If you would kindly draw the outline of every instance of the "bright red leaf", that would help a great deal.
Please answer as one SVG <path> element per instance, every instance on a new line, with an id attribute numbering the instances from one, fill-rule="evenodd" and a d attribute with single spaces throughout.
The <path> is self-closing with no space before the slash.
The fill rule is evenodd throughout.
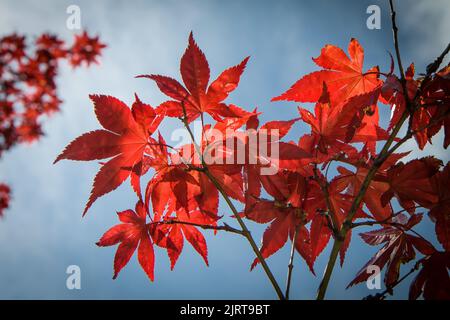
<path id="1" fill-rule="evenodd" d="M 147 212 L 142 202 L 138 202 L 135 207 L 135 211 L 131 210 L 122 211 L 118 213 L 119 220 L 123 223 L 114 226 L 105 233 L 97 243 L 98 246 L 111 246 L 119 243 L 114 260 L 114 274 L 113 279 L 115 279 L 124 266 L 128 263 L 136 248 L 138 248 L 138 260 L 140 265 L 151 281 L 154 281 L 154 255 L 153 244 L 150 233 L 149 226 L 146 222 Z"/>

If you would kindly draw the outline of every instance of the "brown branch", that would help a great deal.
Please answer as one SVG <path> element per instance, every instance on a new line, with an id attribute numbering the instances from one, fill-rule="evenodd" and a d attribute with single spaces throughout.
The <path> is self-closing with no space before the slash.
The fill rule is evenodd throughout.
<path id="1" fill-rule="evenodd" d="M 295 228 L 294 234 L 291 247 L 290 256 L 288 267 L 288 271 L 287 278 L 285 296 L 286 300 L 289 300 L 290 289 L 291 285 L 292 273 L 294 266 L 295 245 L 295 244 L 297 240 L 300 224 L 297 224 Z"/>
<path id="2" fill-rule="evenodd" d="M 187 221 L 177 220 L 173 219 L 169 219 L 169 220 L 160 221 L 155 223 L 160 224 L 180 224 L 198 227 L 207 230 L 224 231 L 241 235 L 245 234 L 240 230 L 232 227 L 225 223 L 222 225 L 217 225 L 219 226 L 200 224 Z"/>
<path id="3" fill-rule="evenodd" d="M 320 179 L 318 172 L 317 163 L 315 163 L 313 169 L 314 176 L 314 180 L 318 183 L 324 195 L 329 214 L 326 216 L 331 219 L 331 228 L 334 237 L 336 236 L 338 232 L 339 224 L 331 203 L 328 188 L 328 180 L 323 183 Z M 316 148 L 316 159 L 317 157 L 317 150 Z"/>
<path id="4" fill-rule="evenodd" d="M 389 0 L 390 9 L 391 13 L 391 19 L 393 35 L 394 44 L 396 55 L 396 57 L 402 82 L 406 81 L 405 80 L 405 76 L 404 69 L 402 64 L 400 51 L 398 37 L 398 28 L 396 24 L 396 12 L 394 7 L 393 0 Z M 404 92 L 408 92 L 405 89 Z"/>
<path id="5" fill-rule="evenodd" d="M 183 101 L 182 104 L 183 116 L 181 119 L 190 136 L 196 150 L 199 156 L 202 163 L 203 168 L 203 172 L 209 179 L 214 185 L 225 200 L 227 204 L 231 210 L 242 230 L 241 231 L 249 243 L 257 258 L 276 292 L 279 299 L 281 300 L 285 300 L 284 295 L 280 287 L 263 256 L 251 234 L 236 208 L 232 202 L 230 198 L 221 185 L 219 181 L 213 176 L 209 170 L 207 165 L 204 160 L 200 148 L 196 142 L 193 134 L 188 122 L 186 110 Z"/>
<path id="6" fill-rule="evenodd" d="M 430 75 L 436 72 L 443 61 L 446 55 L 449 53 L 450 49 L 450 42 L 438 58 L 436 58 L 434 62 L 430 64 L 426 67 L 426 71 L 428 75 Z"/>
<path id="7" fill-rule="evenodd" d="M 361 221 L 363 222 L 352 223 L 351 228 L 355 228 L 361 226 L 371 226 L 375 225 L 388 224 L 391 219 L 406 211 L 410 209 L 414 209 L 422 207 L 420 206 L 414 206 L 406 209 L 403 209 L 399 211 L 394 213 L 390 216 L 384 219 L 379 221 L 377 220 Z"/>
<path id="8" fill-rule="evenodd" d="M 206 166 L 205 169 L 205 173 L 206 175 L 219 191 L 227 203 L 229 207 L 232 211 L 241 228 L 244 235 L 247 239 L 251 246 L 256 256 L 259 261 L 276 292 L 280 300 L 285 300 L 284 295 L 279 285 L 266 262 L 246 225 L 240 216 L 239 213 L 229 197 L 223 188 L 214 176 L 210 172 Z"/>
<path id="9" fill-rule="evenodd" d="M 302 202 L 301 207 L 299 210 L 301 216 L 300 219 L 301 219 L 300 223 L 296 225 L 292 241 L 289 261 L 288 266 L 288 270 L 286 284 L 286 285 L 285 297 L 288 301 L 290 292 L 292 278 L 292 274 L 294 266 L 295 247 L 299 231 L 299 230 L 304 224 L 303 218 L 306 200 L 308 196 L 309 190 L 309 188 L 305 188 L 302 197 L 303 201 Z"/>

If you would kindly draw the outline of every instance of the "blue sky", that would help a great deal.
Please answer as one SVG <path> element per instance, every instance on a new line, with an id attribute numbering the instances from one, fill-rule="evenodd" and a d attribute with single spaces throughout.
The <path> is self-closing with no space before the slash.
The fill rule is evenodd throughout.
<path id="1" fill-rule="evenodd" d="M 393 52 L 389 13 L 386 1 L 145 1 L 27 1 L 1 0 L 0 5 L 0 35 L 15 31 L 35 36 L 44 31 L 54 32 L 66 39 L 73 38 L 73 32 L 66 28 L 66 8 L 73 3 L 81 7 L 82 26 L 90 32 L 99 34 L 108 47 L 104 52 L 100 65 L 74 71 L 64 64 L 58 77 L 59 93 L 63 99 L 62 112 L 49 119 L 45 127 L 46 136 L 32 146 L 18 146 L 1 159 L 0 179 L 13 187 L 13 200 L 5 218 L 0 221 L 0 299 L 136 299 L 243 298 L 273 299 L 275 295 L 260 267 L 249 273 L 252 252 L 244 240 L 231 234 L 207 235 L 210 267 L 206 267 L 199 256 L 187 245 L 174 271 L 170 271 L 168 258 L 163 250 L 157 250 L 155 283 L 149 283 L 134 257 L 116 280 L 112 280 L 112 264 L 115 248 L 98 248 L 94 245 L 104 231 L 117 222 L 115 211 L 131 208 L 136 199 L 127 183 L 114 192 L 98 200 L 84 219 L 81 213 L 89 194 L 92 180 L 98 168 L 98 164 L 62 162 L 53 167 L 52 161 L 67 143 L 82 133 L 99 127 L 94 116 L 88 93 L 111 94 L 131 104 L 135 92 L 147 103 L 158 106 L 165 98 L 151 81 L 133 78 L 139 73 L 160 73 L 179 78 L 179 60 L 185 49 L 189 32 L 193 30 L 197 41 L 209 60 L 212 77 L 250 54 L 251 58 L 237 90 L 227 100 L 250 110 L 257 106 L 264 112 L 262 119 L 289 119 L 297 116 L 295 103 L 271 103 L 270 98 L 283 92 L 303 75 L 316 69 L 310 58 L 317 56 L 322 46 L 329 43 L 345 48 L 352 37 L 358 38 L 366 51 L 365 67 L 379 65 L 383 71 L 389 68 L 388 50 Z M 440 53 L 447 43 L 450 24 L 450 8 L 446 1 L 411 1 L 398 1 L 400 39 L 404 64 L 414 61 L 419 72 Z M 376 293 L 361 285 L 345 291 L 345 286 L 377 249 L 364 247 L 355 235 L 344 268 L 337 267 L 327 296 L 332 299 L 352 299 Z M 303 261 L 297 256 L 291 297 L 298 299 L 314 298 L 329 251 L 329 246 L 316 263 L 317 278 L 311 275 Z M 289 252 L 287 247 L 268 260 L 277 279 L 284 285 Z M 72 264 L 80 266 L 82 274 L 82 290 L 67 290 L 65 269 Z M 380 5 L 382 15 L 381 30 L 366 29 L 366 8 L 372 4 Z M 450 159 L 447 151 L 441 149 L 443 134 L 439 134 L 432 145 L 422 152 L 411 154 L 410 159 L 431 153 L 439 156 L 446 162 Z M 308 129 L 305 124 L 296 124 L 289 137 L 298 137 Z M 160 130 L 167 135 L 176 127 L 175 121 L 167 121 Z M 394 297 L 402 299 L 407 297 L 407 285 L 401 285 Z M 264 228 L 250 223 L 258 242 Z M 386 122 L 390 115 L 388 108 L 380 107 L 382 122 Z M 429 235 L 432 224 L 423 224 L 419 231 Z"/>

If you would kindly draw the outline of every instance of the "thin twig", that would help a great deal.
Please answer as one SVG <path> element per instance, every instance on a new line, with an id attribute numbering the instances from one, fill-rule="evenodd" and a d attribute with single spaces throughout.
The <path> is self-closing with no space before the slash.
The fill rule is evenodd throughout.
<path id="1" fill-rule="evenodd" d="M 290 257 L 288 266 L 288 270 L 285 295 L 286 300 L 289 300 L 290 290 L 291 285 L 292 273 L 294 266 L 295 245 L 297 240 L 298 234 L 300 228 L 300 224 L 297 224 L 295 228 L 294 235 L 292 241 L 291 249 L 290 253 Z"/>
<path id="2" fill-rule="evenodd" d="M 326 202 L 326 203 L 328 210 L 328 217 L 330 217 L 332 222 L 332 228 L 333 236 L 336 236 L 338 231 L 339 225 L 337 218 L 332 205 L 330 199 L 328 188 L 328 180 L 323 183 L 320 179 L 318 172 L 317 162 L 316 162 L 313 167 L 314 179 L 319 185 L 324 195 Z M 318 149 L 316 149 L 316 157 L 317 159 Z"/>
<path id="3" fill-rule="evenodd" d="M 244 235 L 242 231 L 238 229 L 232 227 L 225 223 L 222 225 L 217 225 L 219 226 L 201 224 L 185 221 L 173 219 L 169 219 L 167 220 L 162 221 L 158 222 L 155 222 L 155 224 L 180 224 L 198 227 L 207 230 L 224 231 L 241 235 Z"/>
<path id="4" fill-rule="evenodd" d="M 405 76 L 404 69 L 402 63 L 399 45 L 398 36 L 398 28 L 396 24 L 396 12 L 394 7 L 393 0 L 389 0 L 390 9 L 391 13 L 391 19 L 393 35 L 395 51 L 401 79 L 403 81 L 405 80 Z M 404 92 L 406 93 L 406 89 Z"/>
<path id="5" fill-rule="evenodd" d="M 427 74 L 430 75 L 436 72 L 443 61 L 446 55 L 449 53 L 450 49 L 450 42 L 438 58 L 436 58 L 434 62 L 428 65 L 426 69 Z"/>
<path id="6" fill-rule="evenodd" d="M 299 208 L 300 216 L 300 220 L 301 220 L 295 227 L 294 233 L 292 241 L 289 261 L 288 266 L 288 270 L 286 284 L 285 298 L 288 300 L 289 298 L 292 279 L 292 274 L 294 266 L 294 259 L 297 239 L 298 237 L 299 229 L 303 226 L 305 221 L 303 221 L 304 209 L 307 197 L 309 192 L 309 188 L 305 187 L 302 197 L 302 202 L 300 210 Z"/>
<path id="7" fill-rule="evenodd" d="M 352 223 L 351 228 L 355 228 L 361 226 L 371 226 L 375 225 L 388 224 L 389 221 L 400 214 L 411 209 L 414 209 L 422 207 L 420 206 L 413 206 L 406 209 L 403 209 L 394 213 L 388 217 L 384 219 L 379 221 L 377 220 L 361 221 L 363 222 Z"/>

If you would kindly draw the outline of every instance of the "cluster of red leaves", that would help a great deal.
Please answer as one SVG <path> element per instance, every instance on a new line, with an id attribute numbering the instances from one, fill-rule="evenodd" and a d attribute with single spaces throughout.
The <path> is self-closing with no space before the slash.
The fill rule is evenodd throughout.
<path id="1" fill-rule="evenodd" d="M 101 43 L 97 37 L 91 37 L 85 32 L 76 36 L 73 44 L 69 46 L 55 35 L 49 34 L 41 34 L 32 44 L 28 43 L 26 37 L 15 34 L 8 35 L 0 39 L 0 102 L 1 106 L 0 113 L 0 154 L 13 146 L 17 143 L 34 141 L 42 135 L 40 119 L 43 115 L 48 115 L 58 111 L 61 101 L 57 94 L 55 79 L 58 73 L 58 63 L 62 60 L 68 60 L 72 67 L 79 67 L 84 63 L 89 64 L 95 62 L 105 45 Z"/>
<path id="2" fill-rule="evenodd" d="M 210 72 L 208 62 L 190 34 L 188 47 L 181 60 L 180 70 L 184 86 L 171 77 L 156 75 L 139 76 L 155 81 L 160 90 L 172 99 L 154 108 L 141 102 L 137 96 L 131 108 L 113 97 L 92 95 L 96 115 L 104 129 L 86 133 L 70 143 L 56 160 L 67 159 L 85 161 L 112 158 L 101 164 L 84 214 L 97 198 L 115 189 L 129 177 L 138 200 L 135 211 L 129 210 L 118 213 L 121 223 L 108 230 L 98 243 L 101 247 L 120 243 L 114 260 L 114 278 L 138 248 L 138 261 L 152 281 L 154 273 L 154 244 L 167 250 L 173 268 L 182 250 L 184 237 L 208 264 L 206 242 L 199 228 L 215 229 L 222 218 L 219 214 L 219 191 L 227 199 L 232 199 L 244 207 L 239 216 L 263 224 L 269 224 L 262 238 L 261 254 L 266 259 L 283 247 L 289 239 L 314 274 L 315 260 L 342 226 L 368 172 L 377 157 L 377 142 L 388 139 L 406 107 L 401 82 L 390 72 L 383 81 L 377 66 L 363 72 L 364 51 L 357 40 L 351 39 L 348 49 L 349 56 L 339 48 L 328 44 L 314 61 L 321 69 L 298 80 L 288 91 L 273 99 L 315 103 L 314 112 L 299 107 L 299 118 L 288 121 L 272 121 L 259 126 L 258 114 L 223 102 L 237 86 L 249 58 L 224 71 L 209 86 Z M 352 221 L 364 218 L 372 224 L 382 225 L 381 229 L 362 234 L 363 240 L 371 245 L 385 245 L 368 263 L 387 268 L 385 283 L 389 286 L 399 279 L 400 265 L 415 258 L 416 251 L 424 256 L 420 260 L 423 266 L 411 289 L 411 297 L 416 298 L 423 292 L 425 298 L 447 298 L 450 291 L 447 269 L 450 245 L 449 166 L 432 156 L 403 163 L 398 161 L 407 154 L 392 153 L 377 171 Z M 449 76 L 447 67 L 427 78 L 413 79 L 411 66 L 407 78 L 411 99 L 417 99 L 420 104 L 412 120 L 415 136 L 421 148 L 444 126 L 448 144 Z M 249 154 L 258 152 L 250 142 L 250 131 L 257 135 L 263 130 L 278 130 L 278 140 L 282 139 L 300 119 L 311 128 L 311 132 L 296 141 L 279 142 L 279 155 L 277 159 L 264 159 L 276 164 L 277 172 L 271 175 L 261 175 L 261 168 L 267 165 L 267 161 L 248 162 Z M 164 117 L 178 117 L 186 125 L 207 113 L 213 120 L 211 125 L 204 125 L 201 143 L 175 148 L 168 145 L 160 134 L 153 136 Z M 225 132 L 233 131 L 225 137 L 244 144 L 246 161 L 242 164 L 225 162 L 217 164 L 207 164 L 202 160 L 215 141 L 211 140 L 206 132 L 211 128 Z M 413 227 L 423 219 L 416 211 L 419 206 L 429 211 L 429 217 L 435 223 L 437 238 L 445 251 L 439 252 L 428 240 L 414 234 Z M 386 129 L 381 128 L 379 122 L 379 102 L 394 110 L 391 125 Z M 140 177 L 150 171 L 154 172 L 142 196 Z M 349 231 L 340 252 L 342 265 L 352 237 Z M 364 281 L 369 275 L 364 267 L 349 285 Z M 331 162 L 339 165 L 333 178 L 329 182 L 327 175 Z M 223 153 L 234 156 L 237 151 L 234 147 Z M 418 130 L 426 125 L 426 134 Z M 398 212 L 393 211 L 395 206 L 403 208 Z M 260 261 L 255 259 L 252 268 Z"/>
<path id="3" fill-rule="evenodd" d="M 32 142 L 36 140 L 43 134 L 42 127 L 42 119 L 47 116 L 59 111 L 61 100 L 58 95 L 55 79 L 58 74 L 58 63 L 63 60 L 67 60 L 74 69 L 84 64 L 88 65 L 95 63 L 105 45 L 101 43 L 97 37 L 90 37 L 87 32 L 75 36 L 73 44 L 69 46 L 55 35 L 45 33 L 36 38 L 33 43 L 27 43 L 26 37 L 16 34 L 8 35 L 0 38 L 0 156 L 16 144 L 26 142 Z"/>
<path id="4" fill-rule="evenodd" d="M 10 189 L 8 185 L 1 183 L 0 184 L 0 217 L 4 216 L 3 215 L 4 210 L 9 207 L 10 195 Z"/>

